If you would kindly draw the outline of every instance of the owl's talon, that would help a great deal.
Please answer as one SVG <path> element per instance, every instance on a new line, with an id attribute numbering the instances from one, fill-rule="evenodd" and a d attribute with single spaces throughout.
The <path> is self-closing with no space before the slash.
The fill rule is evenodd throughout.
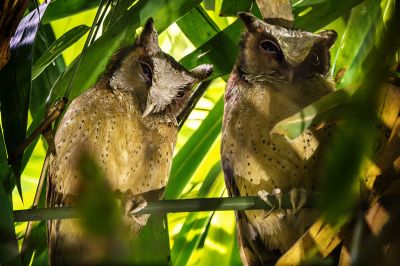
<path id="1" fill-rule="evenodd" d="M 142 226 L 146 225 L 148 218 L 149 215 L 137 215 L 131 214 L 130 217 L 138 224 Z M 131 230 L 132 231 L 133 231 L 132 227 Z"/>
<path id="2" fill-rule="evenodd" d="M 141 214 L 137 214 L 138 212 L 142 210 L 147 206 L 147 202 L 143 196 L 139 195 L 129 195 L 129 198 L 126 203 L 125 208 L 125 213 L 126 213 L 128 217 L 132 218 L 135 222 L 141 226 L 145 226 L 149 216 L 150 215 Z M 131 231 L 133 231 L 133 227 L 132 226 Z"/>
<path id="3" fill-rule="evenodd" d="M 271 194 L 269 193 L 264 190 L 258 191 L 258 194 L 261 199 L 268 204 L 271 208 L 266 215 L 267 216 L 269 216 L 272 211 L 276 210 L 276 204 L 272 204 L 268 197 L 270 196 L 274 196 L 276 199 L 278 203 L 278 207 L 277 210 L 281 210 L 282 198 L 282 194 L 281 190 L 277 188 L 278 189 L 274 189 Z"/>
<path id="4" fill-rule="evenodd" d="M 147 206 L 147 202 L 143 196 L 139 195 L 140 196 L 129 196 L 129 199 L 126 204 L 125 209 L 125 210 L 128 215 L 129 216 L 133 217 L 137 213 L 143 209 Z"/>
<path id="5" fill-rule="evenodd" d="M 307 197 L 307 193 L 305 189 L 303 188 L 294 188 L 290 190 L 290 201 L 295 215 L 301 208 L 303 208 L 305 205 Z"/>
<path id="6" fill-rule="evenodd" d="M 282 209 L 281 208 L 282 202 L 282 191 L 278 188 L 277 188 L 272 191 L 272 195 L 274 195 L 278 202 L 278 210 Z"/>
<path id="7" fill-rule="evenodd" d="M 258 191 L 258 194 L 261 199 L 268 204 L 271 208 L 275 208 L 275 205 L 271 203 L 271 202 L 268 198 L 268 196 L 271 194 L 267 192 L 264 190 L 260 190 L 262 191 Z"/>

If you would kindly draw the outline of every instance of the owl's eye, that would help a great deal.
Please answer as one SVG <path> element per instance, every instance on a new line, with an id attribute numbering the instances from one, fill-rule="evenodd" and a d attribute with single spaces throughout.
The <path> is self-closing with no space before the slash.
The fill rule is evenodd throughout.
<path id="1" fill-rule="evenodd" d="M 320 61 L 320 60 L 317 53 L 313 51 L 311 51 L 308 58 L 309 62 L 314 65 L 319 65 Z"/>
<path id="2" fill-rule="evenodd" d="M 152 78 L 152 71 L 148 64 L 140 62 L 140 65 L 142 72 L 146 79 L 146 83 L 147 82 L 151 84 Z"/>
<path id="3" fill-rule="evenodd" d="M 176 96 L 176 97 L 181 98 L 185 95 L 185 91 L 183 90 L 179 90 Z"/>
<path id="4" fill-rule="evenodd" d="M 270 40 L 265 40 L 260 43 L 261 48 L 267 52 L 272 54 L 276 54 L 280 53 L 280 49 L 278 45 L 274 42 Z"/>

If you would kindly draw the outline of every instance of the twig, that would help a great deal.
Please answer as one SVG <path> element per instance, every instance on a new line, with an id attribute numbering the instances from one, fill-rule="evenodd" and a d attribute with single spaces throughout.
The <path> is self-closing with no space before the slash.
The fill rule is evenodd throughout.
<path id="1" fill-rule="evenodd" d="M 45 158 L 42 169 L 39 181 L 35 195 L 34 201 L 32 206 L 31 209 L 37 209 L 39 203 L 46 177 L 47 169 L 49 163 L 50 157 L 50 152 L 48 151 Z M 22 243 L 21 251 L 21 255 L 22 259 L 25 256 L 29 246 L 30 245 L 29 240 L 31 235 L 32 227 L 32 221 L 29 221 L 26 229 L 24 239 Z"/>
<path id="2" fill-rule="evenodd" d="M 53 121 L 59 117 L 63 111 L 66 105 L 68 100 L 65 97 L 55 103 L 47 112 L 45 116 L 42 120 L 38 126 L 30 135 L 16 150 L 8 159 L 9 163 L 13 162 L 16 158 L 22 154 L 25 150 L 37 137 L 48 129 Z"/>
<path id="3" fill-rule="evenodd" d="M 249 210 L 257 210 L 262 209 L 267 210 L 271 210 L 271 207 L 257 196 L 250 196 L 246 197 L 207 198 L 186 199 L 174 200 L 163 200 L 151 202 L 143 209 L 136 213 L 139 214 L 158 214 L 167 213 L 190 212 L 215 211 Z M 57 207 L 55 208 L 46 208 L 22 210 L 18 210 L 14 211 L 14 221 L 16 222 L 45 220 L 56 219 L 65 219 L 78 218 L 78 213 L 75 207 Z M 308 195 L 306 204 L 303 208 L 314 208 L 316 202 L 320 196 L 318 193 Z M 289 196 L 288 194 L 284 194 L 282 200 L 282 209 L 291 209 L 292 207 Z M 273 205 L 278 206 L 276 199 L 271 196 L 270 200 Z"/>
<path id="4" fill-rule="evenodd" d="M 190 98 L 185 107 L 177 116 L 178 128 L 181 129 L 183 125 L 198 102 L 212 81 L 208 80 L 200 83 L 198 85 L 194 90 L 194 91 L 190 96 Z"/>

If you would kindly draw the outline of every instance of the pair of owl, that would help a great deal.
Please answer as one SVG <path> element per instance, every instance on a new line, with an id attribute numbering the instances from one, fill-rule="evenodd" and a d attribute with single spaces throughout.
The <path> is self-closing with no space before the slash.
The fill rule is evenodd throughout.
<path id="1" fill-rule="evenodd" d="M 157 33 L 150 18 L 133 46 L 122 49 L 113 56 L 106 71 L 95 85 L 72 102 L 61 122 L 55 137 L 56 154 L 52 156 L 49 172 L 47 202 L 48 207 L 73 205 L 81 188 L 79 162 L 83 153 L 88 152 L 105 174 L 108 186 L 123 196 L 122 205 L 133 234 L 137 234 L 148 217 L 140 219 L 133 214 L 148 201 L 160 199 L 167 183 L 178 131 L 176 117 L 189 98 L 191 87 L 212 74 L 212 65 L 201 65 L 189 71 L 159 49 Z M 275 192 L 280 190 L 287 192 L 294 188 L 304 188 L 308 192 L 313 191 L 317 175 L 318 155 L 327 134 L 310 129 L 291 142 L 283 136 L 270 134 L 271 129 L 279 121 L 296 113 L 309 104 L 332 91 L 333 86 L 326 77 L 330 62 L 329 49 L 336 39 L 336 32 L 326 31 L 317 34 L 287 28 L 267 23 L 248 13 L 238 13 L 247 28 L 241 43 L 241 50 L 227 85 L 222 136 L 221 159 L 225 176 L 226 185 L 231 196 L 257 195 L 260 191 Z M 236 213 L 240 252 L 244 265 L 261 265 L 273 262 L 294 243 L 316 218 L 317 213 L 314 209 L 278 210 L 268 213 L 261 210 Z M 76 220 L 53 220 L 48 222 L 48 240 L 50 265 L 92 264 L 96 261 L 95 241 L 84 235 Z"/>

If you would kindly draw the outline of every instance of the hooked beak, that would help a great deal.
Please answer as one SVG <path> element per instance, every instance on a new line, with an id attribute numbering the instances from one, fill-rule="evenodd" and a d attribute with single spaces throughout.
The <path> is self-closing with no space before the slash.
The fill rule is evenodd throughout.
<path id="1" fill-rule="evenodd" d="M 143 111 L 142 118 L 143 118 L 150 114 L 153 110 L 155 106 L 153 103 L 149 103 L 146 105 L 146 109 Z"/>
<path id="2" fill-rule="evenodd" d="M 292 83 L 294 81 L 295 75 L 295 70 L 292 66 L 288 66 L 288 68 L 285 72 L 284 74 L 289 83 Z"/>

